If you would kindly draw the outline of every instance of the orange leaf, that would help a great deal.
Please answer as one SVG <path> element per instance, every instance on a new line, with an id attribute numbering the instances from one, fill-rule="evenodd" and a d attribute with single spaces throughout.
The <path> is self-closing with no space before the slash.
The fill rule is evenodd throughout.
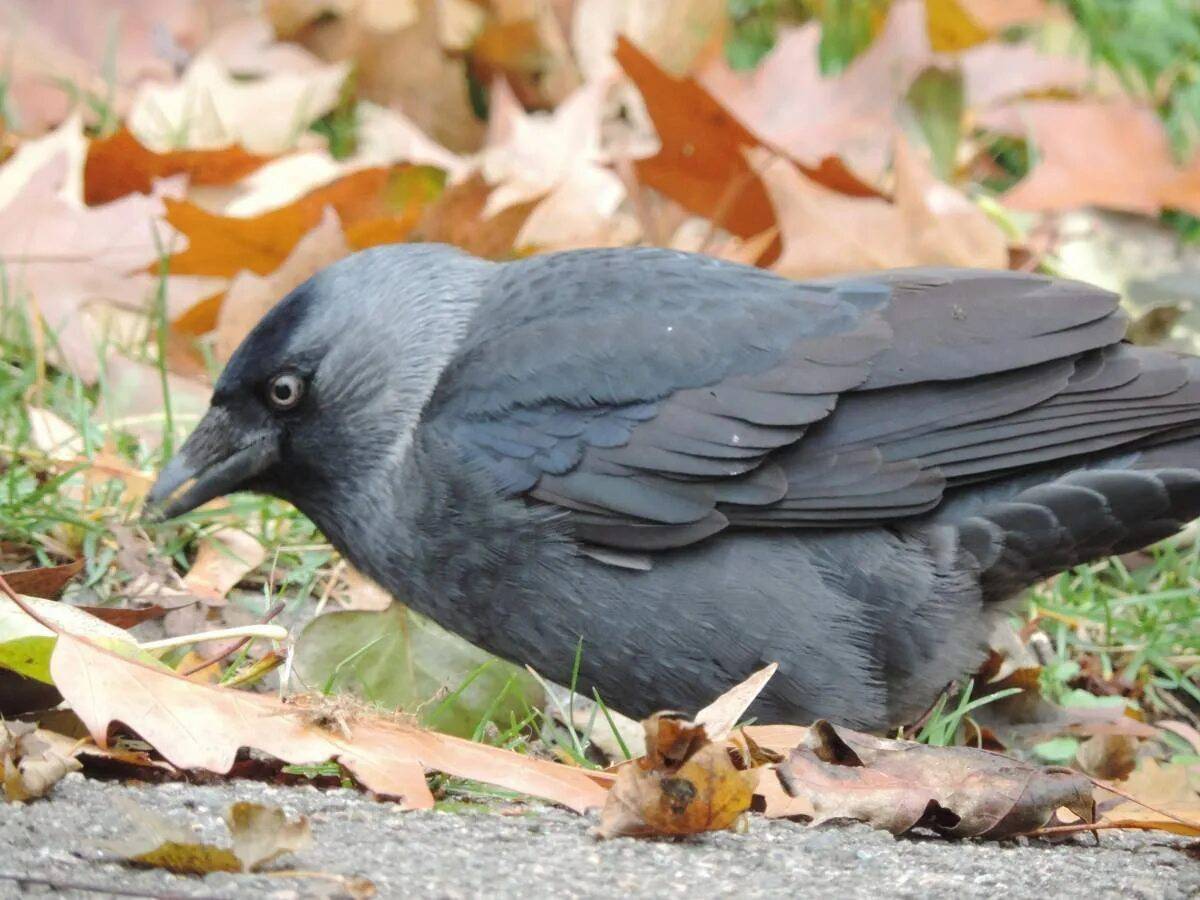
<path id="1" fill-rule="evenodd" d="M 68 582 L 83 570 L 84 560 L 79 559 L 69 563 L 57 566 L 34 568 L 3 573 L 4 578 L 13 590 L 25 595 L 48 599 L 53 599 L 61 592 Z"/>
<path id="2" fill-rule="evenodd" d="M 191 185 L 219 185 L 232 184 L 268 162 L 270 157 L 251 154 L 238 145 L 216 150 L 178 150 L 160 154 L 146 148 L 124 127 L 109 137 L 95 140 L 89 146 L 84 171 L 84 199 L 88 205 L 102 204 L 132 193 L 149 193 L 154 179 L 185 173 Z"/>

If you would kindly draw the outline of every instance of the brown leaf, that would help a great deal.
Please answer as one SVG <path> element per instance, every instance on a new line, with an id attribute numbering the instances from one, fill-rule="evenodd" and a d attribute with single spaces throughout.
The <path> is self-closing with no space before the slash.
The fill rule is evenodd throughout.
<path id="1" fill-rule="evenodd" d="M 760 141 L 692 78 L 675 78 L 660 69 L 650 58 L 622 36 L 617 43 L 616 58 L 641 92 L 662 144 L 658 155 L 635 162 L 638 179 L 698 214 L 715 220 L 717 225 L 745 238 L 757 235 L 775 225 L 775 215 L 762 181 L 745 158 L 744 150 L 761 146 Z M 818 159 L 805 173 L 828 188 L 856 195 L 870 195 L 874 192 L 847 171 L 836 159 Z"/>
<path id="2" fill-rule="evenodd" d="M 431 808 L 434 800 L 425 782 L 425 771 L 436 770 L 556 801 L 579 811 L 602 804 L 606 791 L 583 771 L 483 745 L 422 730 L 404 722 L 365 716 L 354 721 L 348 738 L 312 723 L 302 710 L 269 696 L 192 682 L 172 672 L 158 670 L 110 652 L 82 638 L 60 632 L 50 664 L 53 681 L 101 748 L 107 745 L 109 724 L 120 720 L 177 767 L 229 772 L 241 747 L 253 748 L 296 766 L 337 759 L 368 789 L 397 799 L 409 808 Z"/>
<path id="3" fill-rule="evenodd" d="M 936 179 L 928 165 L 901 135 L 896 137 L 895 177 L 896 187 L 894 203 L 878 197 L 857 198 L 836 193 L 804 176 L 794 165 L 761 149 L 750 151 L 750 156 L 762 173 L 778 215 L 783 251 L 773 268 L 790 277 L 805 277 L 921 265 L 949 265 L 1004 269 L 1008 260 L 1004 233 L 978 207 L 948 185 Z"/>
<path id="4" fill-rule="evenodd" d="M 196 186 L 232 184 L 268 162 L 271 157 L 252 154 L 237 145 L 214 150 L 175 150 L 159 153 L 144 147 L 128 129 L 122 128 L 110 136 L 92 141 L 89 146 L 84 171 L 84 200 L 89 205 L 103 204 L 132 193 L 150 193 L 155 179 L 183 174 L 187 176 L 190 185 Z"/>
<path id="5" fill-rule="evenodd" d="M 82 571 L 84 564 L 84 559 L 80 559 L 59 566 L 35 568 L 2 573 L 4 579 L 15 592 L 40 598 L 51 599 L 56 598 L 69 581 Z"/>
<path id="6" fill-rule="evenodd" d="M 1029 175 L 1003 196 L 1004 203 L 1012 208 L 1033 211 L 1053 211 L 1092 206 L 1156 216 L 1164 208 L 1174 208 L 1200 215 L 1200 158 L 1181 168 L 1176 165 L 1162 122 L 1154 111 L 1126 100 L 1107 102 L 1096 100 L 1079 101 L 1029 100 L 981 115 L 979 124 L 997 132 L 1028 136 L 1037 148 L 1037 163 Z"/>
<path id="7" fill-rule="evenodd" d="M 1123 780 L 1135 770 L 1139 742 L 1134 736 L 1122 734 L 1099 734 L 1082 741 L 1076 753 L 1076 761 L 1081 769 L 1094 777 L 1105 780 Z"/>
<path id="8" fill-rule="evenodd" d="M 1160 830 L 1200 838 L 1200 765 L 1179 763 L 1164 765 L 1152 759 L 1143 759 L 1134 773 L 1119 785 L 1119 789 L 1137 801 L 1119 796 L 1101 787 L 1097 792 L 1097 800 L 1102 822 L 1114 827 Z M 1148 804 L 1152 809 L 1140 804 Z"/>
<path id="9" fill-rule="evenodd" d="M 206 535 L 199 540 L 197 555 L 188 573 L 183 580 L 183 588 L 209 606 L 222 606 L 229 591 L 266 559 L 266 550 L 262 543 L 244 530 L 226 527 Z"/>
<path id="10" fill-rule="evenodd" d="M 535 206 L 535 200 L 510 206 L 490 217 L 484 217 L 484 211 L 491 189 L 481 176 L 475 176 L 464 182 L 448 188 L 438 201 L 427 208 L 412 235 L 412 239 L 453 244 L 483 258 L 501 259 L 511 256 L 519 232 Z"/>
<path id="11" fill-rule="evenodd" d="M 168 612 L 167 608 L 157 605 L 135 608 L 88 606 L 83 605 L 78 608 L 111 625 L 125 629 L 129 629 L 143 622 L 160 618 Z"/>
<path id="12" fill-rule="evenodd" d="M 1066 807 L 1086 822 L 1095 819 L 1090 780 L 1067 769 L 1037 767 L 985 751 L 966 747 L 933 747 L 906 741 L 885 740 L 833 726 L 822 720 L 813 724 L 808 737 L 776 771 L 788 794 L 809 800 L 815 811 L 814 824 L 841 818 L 857 819 L 897 835 L 922 826 L 947 836 L 1005 838 L 1045 826 L 1059 807 Z"/>
<path id="13" fill-rule="evenodd" d="M 4 798 L 9 802 L 23 802 L 44 796 L 66 773 L 82 768 L 69 748 L 63 752 L 60 741 L 57 749 L 42 731 L 32 724 L 21 722 L 0 722 L 0 773 L 3 777 Z"/>
<path id="14" fill-rule="evenodd" d="M 753 674 L 739 684 L 727 691 L 696 714 L 695 723 L 703 728 L 710 741 L 719 741 L 729 736 L 746 711 L 758 696 L 778 669 L 778 663 L 771 663 Z"/>
<path id="15" fill-rule="evenodd" d="M 678 836 L 732 828 L 751 804 L 759 772 L 754 769 L 737 769 L 725 742 L 714 743 L 709 741 L 702 726 L 670 713 L 659 713 L 644 721 L 647 755 L 621 767 L 602 811 L 597 834 L 602 837 L 666 835 Z"/>

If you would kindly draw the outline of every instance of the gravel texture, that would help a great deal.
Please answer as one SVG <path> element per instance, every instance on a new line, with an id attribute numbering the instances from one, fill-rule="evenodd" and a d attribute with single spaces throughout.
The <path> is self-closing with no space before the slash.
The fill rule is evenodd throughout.
<path id="1" fill-rule="evenodd" d="M 558 809 L 509 807 L 498 810 L 407 812 L 349 790 L 321 791 L 308 787 L 280 787 L 238 780 L 220 786 L 119 784 L 91 780 L 74 773 L 58 785 L 50 799 L 23 806 L 0 804 L 0 898 L 56 894 L 72 897 L 147 895 L 154 896 L 278 898 L 352 896 L 353 879 L 369 879 L 380 897 L 719 897 L 956 898 L 1194 898 L 1200 896 L 1200 862 L 1187 840 L 1159 834 L 1104 832 L 1099 848 L 1088 836 L 1057 844 L 1035 841 L 953 843 L 931 838 L 895 838 L 859 825 L 816 828 L 752 817 L 746 834 L 720 833 L 689 841 L 597 840 L 590 834 L 593 822 Z M 244 799 L 273 804 L 311 819 L 315 840 L 310 850 L 280 861 L 280 866 L 307 874 L 175 876 L 159 871 L 131 869 L 107 859 L 98 842 L 117 838 L 127 826 L 114 801 L 119 794 L 152 811 L 193 825 L 202 836 L 221 842 L 227 835 L 219 817 L 231 802 Z"/>

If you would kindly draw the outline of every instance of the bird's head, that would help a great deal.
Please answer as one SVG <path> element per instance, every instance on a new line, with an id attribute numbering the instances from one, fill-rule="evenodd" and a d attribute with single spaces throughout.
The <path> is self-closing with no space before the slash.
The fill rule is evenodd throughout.
<path id="1" fill-rule="evenodd" d="M 216 384 L 209 409 L 155 483 L 148 497 L 148 508 L 165 518 L 180 515 L 216 497 L 243 490 L 272 494 L 291 501 L 315 519 L 363 487 L 367 479 L 400 458 L 433 388 L 464 332 L 491 264 L 441 245 L 393 245 L 360 252 L 324 270 L 287 295 L 253 329 L 232 356 Z"/>

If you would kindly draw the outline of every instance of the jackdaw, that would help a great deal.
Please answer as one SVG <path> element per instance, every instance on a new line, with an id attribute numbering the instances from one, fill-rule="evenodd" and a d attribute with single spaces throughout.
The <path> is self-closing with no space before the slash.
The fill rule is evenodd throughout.
<path id="1" fill-rule="evenodd" d="M 803 722 L 819 717 L 869 729 L 913 720 L 946 685 L 981 663 L 991 622 L 1025 586 L 1068 567 L 1158 541 L 1200 514 L 1200 358 L 1125 344 L 1117 296 L 1086 284 L 1015 272 L 930 268 L 797 282 L 754 268 L 663 249 L 587 249 L 494 264 L 441 245 L 394 245 L 363 251 L 324 270 L 284 298 L 247 336 L 216 383 L 210 409 L 155 484 L 149 499 L 167 516 L 178 515 L 229 491 L 251 490 L 282 497 L 308 515 L 350 562 L 413 608 L 483 648 L 566 683 L 582 639 L 579 689 L 635 717 L 663 708 L 693 710 L 771 660 L 781 667 L 750 712 L 765 721 Z"/>

